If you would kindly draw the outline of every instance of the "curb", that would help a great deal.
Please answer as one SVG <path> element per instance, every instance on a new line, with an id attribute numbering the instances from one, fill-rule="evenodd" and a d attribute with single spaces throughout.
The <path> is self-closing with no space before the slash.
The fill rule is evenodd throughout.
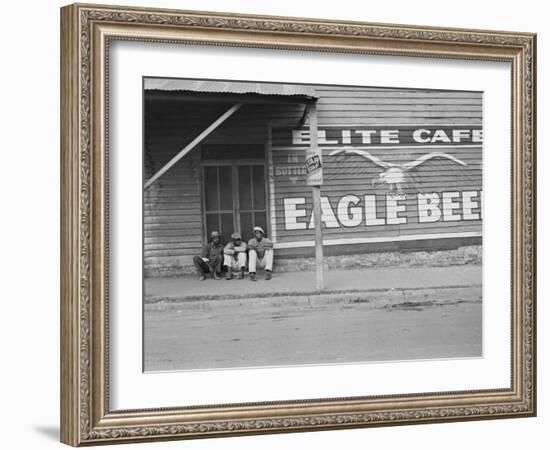
<path id="1" fill-rule="evenodd" d="M 352 289 L 348 290 L 338 290 L 322 292 L 301 291 L 293 292 L 279 292 L 273 293 L 267 292 L 243 294 L 225 294 L 181 296 L 161 296 L 144 298 L 144 305 L 187 303 L 201 303 L 205 302 L 230 303 L 241 301 L 249 304 L 248 300 L 255 300 L 255 305 L 259 302 L 279 304 L 283 302 L 287 304 L 296 303 L 314 303 L 318 304 L 339 303 L 365 303 L 385 297 L 386 298 L 397 297 L 403 301 L 407 294 L 417 297 L 421 291 L 435 291 L 465 289 L 481 287 L 481 284 L 469 284 L 465 285 L 457 285 L 399 288 Z M 374 297 L 373 294 L 381 294 Z"/>

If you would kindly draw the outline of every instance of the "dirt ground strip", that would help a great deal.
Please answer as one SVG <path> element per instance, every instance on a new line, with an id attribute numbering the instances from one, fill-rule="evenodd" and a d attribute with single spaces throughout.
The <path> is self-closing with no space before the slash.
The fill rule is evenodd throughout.
<path id="1" fill-rule="evenodd" d="M 146 371 L 183 370 L 341 363 L 376 361 L 443 358 L 482 357 L 482 288 L 478 285 L 441 288 L 385 289 L 370 291 L 343 291 L 318 294 L 288 294 L 266 296 L 204 299 L 199 298 L 177 301 L 173 298 L 146 304 L 144 312 L 144 365 Z"/>

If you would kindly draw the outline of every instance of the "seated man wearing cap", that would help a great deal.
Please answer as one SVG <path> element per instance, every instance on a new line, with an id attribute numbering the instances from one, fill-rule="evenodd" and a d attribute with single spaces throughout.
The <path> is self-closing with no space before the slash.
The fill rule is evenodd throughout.
<path id="1" fill-rule="evenodd" d="M 193 260 L 198 272 L 201 281 L 205 280 L 205 274 L 211 273 L 213 278 L 217 280 L 221 279 L 219 275 L 221 271 L 223 259 L 223 250 L 224 248 L 220 240 L 220 235 L 218 231 L 212 231 L 210 239 L 207 245 L 204 246 L 202 256 L 195 256 Z"/>
<path id="2" fill-rule="evenodd" d="M 273 243 L 266 237 L 263 228 L 256 226 L 253 228 L 255 237 L 251 239 L 248 244 L 249 250 L 249 271 L 251 280 L 256 282 L 256 269 L 259 258 L 260 267 L 265 268 L 265 280 L 271 280 L 271 275 L 273 263 Z"/>
<path id="3" fill-rule="evenodd" d="M 243 279 L 246 265 L 247 255 L 246 257 L 247 245 L 242 240 L 241 235 L 236 232 L 231 235 L 231 241 L 224 247 L 224 264 L 227 268 L 226 280 L 231 280 L 233 276 L 232 270 L 238 271 L 237 279 Z"/>

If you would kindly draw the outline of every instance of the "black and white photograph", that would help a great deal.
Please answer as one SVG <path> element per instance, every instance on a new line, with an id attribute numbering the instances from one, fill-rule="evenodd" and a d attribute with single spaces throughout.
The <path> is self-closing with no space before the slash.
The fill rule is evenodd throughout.
<path id="1" fill-rule="evenodd" d="M 143 371 L 199 370 L 483 357 L 482 236 L 483 212 L 483 92 L 386 87 L 273 83 L 238 80 L 183 79 L 143 77 L 143 230 L 144 336 Z"/>

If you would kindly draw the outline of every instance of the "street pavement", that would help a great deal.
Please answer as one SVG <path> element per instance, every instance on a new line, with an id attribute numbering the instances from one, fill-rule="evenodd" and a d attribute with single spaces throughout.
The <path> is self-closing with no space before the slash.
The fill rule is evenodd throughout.
<path id="1" fill-rule="evenodd" d="M 482 305 L 481 266 L 470 265 L 440 268 L 340 270 L 326 271 L 326 292 L 316 293 L 314 287 L 314 274 L 309 272 L 276 274 L 271 281 L 230 280 L 209 280 L 202 282 L 193 277 L 147 279 L 144 312 L 144 366 L 146 371 L 189 370 L 341 363 L 443 358 L 482 357 Z"/>

